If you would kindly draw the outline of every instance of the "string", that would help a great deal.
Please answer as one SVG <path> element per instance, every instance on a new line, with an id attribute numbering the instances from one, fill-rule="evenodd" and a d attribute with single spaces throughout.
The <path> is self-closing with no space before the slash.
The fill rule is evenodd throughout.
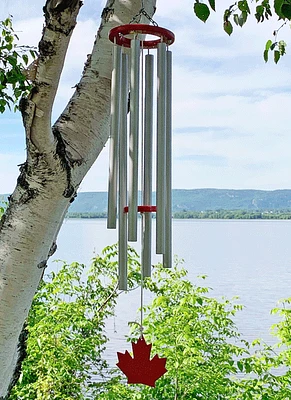
<path id="1" fill-rule="evenodd" d="M 141 305 L 140 318 L 140 322 L 141 338 L 143 335 L 143 306 L 144 294 L 143 290 L 144 288 L 144 284 L 143 269 L 141 265 L 141 291 L 140 295 Z"/>

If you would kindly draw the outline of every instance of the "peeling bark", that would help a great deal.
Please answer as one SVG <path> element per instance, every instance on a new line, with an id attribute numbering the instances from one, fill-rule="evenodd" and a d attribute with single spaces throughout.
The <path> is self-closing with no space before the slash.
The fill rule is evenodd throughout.
<path id="1" fill-rule="evenodd" d="M 66 54 L 69 42 L 81 4 L 80 0 L 47 0 L 44 7 L 45 25 L 39 48 L 39 55 L 34 76 L 33 88 L 28 98 L 22 100 L 20 106 L 26 135 L 27 151 L 27 161 L 21 165 L 16 188 L 10 197 L 8 209 L 0 222 L 0 400 L 8 398 L 9 392 L 18 378 L 22 360 L 25 355 L 25 334 L 22 330 L 34 296 L 45 269 L 48 259 L 56 249 L 56 238 L 70 203 L 75 200 L 77 189 L 87 172 L 102 150 L 108 138 L 109 130 L 111 64 L 112 43 L 108 40 L 108 32 L 113 26 L 129 22 L 133 16 L 137 14 L 141 6 L 140 0 L 109 0 L 103 10 L 101 23 L 92 52 L 87 59 L 81 80 L 76 86 L 75 92 L 64 111 L 52 128 L 51 125 L 51 112 Z M 149 15 L 153 15 L 155 8 L 155 0 L 147 0 L 144 5 Z"/>

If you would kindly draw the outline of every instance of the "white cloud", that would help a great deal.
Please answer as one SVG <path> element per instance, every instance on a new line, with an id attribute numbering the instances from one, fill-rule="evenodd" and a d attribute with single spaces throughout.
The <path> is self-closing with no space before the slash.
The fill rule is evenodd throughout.
<path id="1" fill-rule="evenodd" d="M 212 14 L 208 22 L 204 24 L 196 19 L 193 13 L 193 0 L 158 0 L 155 20 L 161 25 L 173 30 L 176 34 L 176 41 L 173 47 L 174 64 L 173 125 L 175 133 L 174 138 L 174 187 L 186 188 L 205 187 L 261 188 L 268 189 L 291 187 L 291 157 L 289 156 L 291 144 L 288 112 L 291 106 L 289 78 L 290 74 L 290 54 L 286 56 L 276 66 L 271 61 L 267 64 L 263 63 L 262 54 L 264 44 L 279 24 L 274 19 L 266 24 L 257 25 L 255 21 L 251 21 L 242 29 L 236 27 L 232 36 L 228 37 L 222 30 L 222 10 L 230 4 L 229 0 L 217 2 L 218 12 Z M 87 54 L 91 51 L 98 24 L 95 14 L 98 7 L 93 9 L 95 3 L 91 0 L 82 7 L 82 14 L 76 28 L 71 42 L 54 109 L 55 118 L 62 111 L 73 92 L 72 88 L 79 80 Z M 9 8 L 9 12 L 15 15 L 15 26 L 23 43 L 35 46 L 40 37 L 43 23 L 41 7 L 37 3 L 29 10 L 25 2 L 16 0 L 6 0 L 0 6 L 0 11 Z M 108 150 L 104 150 L 81 185 L 81 191 L 98 190 L 107 190 Z M 14 165 L 20 162 L 13 159 L 3 158 L 0 168 L 7 171 L 8 180 L 1 174 L 1 183 L 5 181 L 7 185 L 18 172 Z M 185 128 L 188 133 L 181 133 Z"/>
<path id="2" fill-rule="evenodd" d="M 17 20 L 13 23 L 15 32 L 19 38 L 19 43 L 22 45 L 33 46 L 37 46 L 42 34 L 42 30 L 44 21 L 42 17 L 36 17 L 34 18 L 29 18 L 25 19 Z"/>
<path id="3" fill-rule="evenodd" d="M 0 7 L 0 12 L 1 18 L 5 18 L 9 15 L 13 16 L 14 20 L 29 19 L 38 16 L 42 15 L 42 8 L 46 1 L 39 1 L 7 0 L 1 0 Z"/>

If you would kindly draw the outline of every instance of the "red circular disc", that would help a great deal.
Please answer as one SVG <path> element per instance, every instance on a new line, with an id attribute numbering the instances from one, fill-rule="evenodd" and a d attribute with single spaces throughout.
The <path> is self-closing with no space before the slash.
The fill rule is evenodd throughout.
<path id="1" fill-rule="evenodd" d="M 131 39 L 125 37 L 125 35 L 132 34 L 148 34 L 159 37 L 159 39 L 153 40 L 147 40 L 141 41 L 141 46 L 146 49 L 150 49 L 157 48 L 158 44 L 162 42 L 170 45 L 174 42 L 175 38 L 174 33 L 167 29 L 157 26 L 142 24 L 125 24 L 127 25 L 122 25 L 112 28 L 109 33 L 109 38 L 112 42 L 125 47 L 130 47 Z"/>
<path id="2" fill-rule="evenodd" d="M 156 212 L 157 207 L 152 205 L 142 205 L 137 207 L 137 211 L 141 213 L 148 212 Z M 127 206 L 125 207 L 124 208 L 124 213 L 128 213 L 128 206 Z"/>

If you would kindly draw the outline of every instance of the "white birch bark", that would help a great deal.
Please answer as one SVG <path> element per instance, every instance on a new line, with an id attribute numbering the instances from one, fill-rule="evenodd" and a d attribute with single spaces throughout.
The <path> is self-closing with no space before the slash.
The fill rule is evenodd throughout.
<path id="1" fill-rule="evenodd" d="M 25 333 L 23 327 L 36 291 L 48 259 L 55 249 L 56 238 L 69 205 L 74 199 L 79 185 L 106 143 L 109 131 L 111 62 L 112 43 L 108 40 L 108 32 L 113 26 L 129 22 L 141 9 L 141 0 L 108 0 L 102 14 L 102 20 L 91 55 L 87 59 L 82 77 L 72 98 L 54 126 L 51 128 L 51 112 L 70 38 L 74 28 L 81 3 L 77 0 L 47 0 L 44 10 L 45 14 L 45 26 L 39 48 L 40 54 L 33 88 L 29 98 L 21 102 L 21 107 L 26 135 L 27 149 L 27 160 L 21 167 L 17 185 L 10 199 L 8 208 L 0 223 L 0 400 L 8 398 L 9 392 L 17 380 L 20 372 L 21 362 L 25 354 Z M 149 15 L 153 15 L 156 0 L 144 0 L 144 6 Z"/>

